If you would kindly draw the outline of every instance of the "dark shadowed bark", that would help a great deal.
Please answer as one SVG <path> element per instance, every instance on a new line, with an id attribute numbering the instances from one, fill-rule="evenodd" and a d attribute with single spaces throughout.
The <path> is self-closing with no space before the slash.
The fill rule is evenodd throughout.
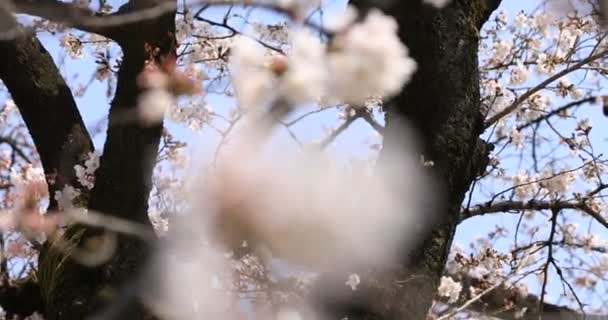
<path id="1" fill-rule="evenodd" d="M 101 22 L 110 15 L 105 15 L 77 5 L 57 0 L 15 0 L 12 4 L 15 12 L 36 16 L 85 31 L 99 34 L 109 38 L 114 38 L 120 32 L 121 26 L 117 25 L 105 25 Z M 98 22 L 95 24 L 90 22 Z"/>
<path id="2" fill-rule="evenodd" d="M 34 35 L 24 34 L 14 39 L 0 42 L 0 78 L 8 89 L 31 135 L 41 160 L 49 185 L 49 192 L 51 200 L 50 209 L 55 209 L 54 191 L 62 189 L 65 184 L 77 185 L 73 166 L 81 161 L 81 156 L 93 150 L 92 142 L 78 110 L 71 91 L 59 72 L 50 55 Z M 7 13 L 0 13 L 0 18 L 5 21 L 14 19 Z"/>
<path id="3" fill-rule="evenodd" d="M 2 279 L 2 283 L 0 286 L 0 302 L 6 314 L 6 319 L 13 319 L 13 317 L 20 319 L 27 317 L 35 312 L 42 313 L 44 309 L 42 298 L 40 294 L 40 289 L 37 280 L 33 277 L 26 277 L 28 278 L 16 280 Z"/>
<path id="4" fill-rule="evenodd" d="M 439 202 L 433 226 L 414 250 L 403 253 L 403 266 L 389 272 L 371 272 L 362 276 L 362 289 L 341 297 L 337 293 L 332 297 L 327 296 L 329 280 L 322 284 L 318 293 L 322 298 L 319 303 L 329 319 L 425 319 L 430 307 L 440 280 L 459 219 L 460 206 L 471 183 L 486 165 L 489 148 L 479 137 L 483 130 L 483 119 L 479 109 L 480 103 L 478 59 L 479 29 L 500 1 L 486 1 L 454 0 L 448 7 L 438 10 L 419 1 L 393 1 L 383 9 L 398 20 L 401 38 L 418 64 L 418 68 L 411 82 L 406 85 L 402 93 L 386 103 L 386 114 L 385 151 L 390 151 L 404 143 L 403 133 L 396 131 L 395 119 L 402 118 L 415 128 L 422 140 L 422 152 L 426 160 L 433 160 L 434 166 L 429 169 L 440 186 L 428 201 Z M 343 293 L 347 289 L 343 280 L 334 284 L 343 288 L 335 291 Z M 361 8 L 369 8 L 369 3 L 363 1 L 352 1 Z"/>
<path id="5" fill-rule="evenodd" d="M 53 196 L 56 190 L 61 190 L 65 184 L 77 185 L 74 169 L 74 165 L 80 162 L 82 156 L 93 149 L 92 143 L 78 110 L 70 89 L 60 74 L 50 55 L 34 35 L 21 33 L 18 37 L 0 42 L 0 58 L 3 62 L 0 66 L 0 77 L 12 96 L 31 135 L 41 160 L 44 171 L 47 177 L 50 199 L 49 212 L 56 210 L 56 202 Z M 26 316 L 34 312 L 45 313 L 44 297 L 36 277 L 28 277 L 27 279 L 5 283 L 0 291 L 1 302 L 8 315 Z M 0 19 L 12 27 L 18 27 L 8 12 L 0 12 Z"/>
<path id="6" fill-rule="evenodd" d="M 142 91 L 137 84 L 137 78 L 143 69 L 145 61 L 152 58 L 146 48 L 157 50 L 155 58 L 157 62 L 175 54 L 176 47 L 175 32 L 175 12 L 171 11 L 154 19 L 127 25 L 123 34 L 117 40 L 123 51 L 123 58 L 118 76 L 117 89 L 109 114 L 109 127 L 95 187 L 92 191 L 89 205 L 90 209 L 108 214 L 146 226 L 152 231 L 148 216 L 148 201 L 152 183 L 152 174 L 156 159 L 162 128 L 162 123 L 149 127 L 141 125 L 134 116 L 137 108 L 137 100 Z M 134 237 L 120 236 L 117 252 L 104 270 L 103 282 L 113 287 L 119 287 L 132 280 L 141 270 L 148 260 L 149 250 L 152 245 Z M 131 0 L 126 10 L 138 10 L 155 5 L 156 1 Z M 145 313 L 136 307 L 130 306 L 125 309 L 129 311 L 129 319 L 141 319 Z"/>
<path id="7" fill-rule="evenodd" d="M 89 209 L 97 211 L 151 227 L 147 218 L 148 199 L 151 183 L 151 177 L 163 124 L 147 127 L 140 126 L 132 116 L 136 110 L 138 97 L 141 92 L 135 80 L 143 69 L 145 61 L 152 57 L 147 48 L 158 49 L 154 59 L 160 60 L 175 52 L 175 11 L 168 11 L 151 19 L 124 24 L 112 29 L 112 35 L 124 52 L 118 76 L 117 90 L 111 106 L 108 131 L 100 166 L 96 174 L 96 184 L 89 196 Z M 50 193 L 67 183 L 75 185 L 73 168 L 83 154 L 92 149 L 92 145 L 70 91 L 58 72 L 51 58 L 34 35 L 28 35 L 0 43 L 0 57 L 5 62 L 0 67 L 0 76 L 9 89 L 28 127 L 41 158 L 46 174 L 56 175 L 56 184 L 50 187 Z M 73 260 L 65 250 L 58 250 L 55 243 L 46 243 L 40 255 L 38 273 L 46 319 L 83 319 L 114 302 L 117 291 L 134 278 L 139 270 L 146 262 L 148 245 L 137 239 L 121 235 L 113 258 L 102 266 L 86 267 Z M 81 247 L 97 237 L 103 231 L 81 226 L 70 226 L 62 239 Z M 129 13 L 159 5 L 157 1 L 133 0 L 119 10 L 118 14 Z M 145 312 L 141 306 L 130 306 L 128 319 L 143 318 Z"/>
<path id="8" fill-rule="evenodd" d="M 118 41 L 123 51 L 123 56 L 118 77 L 116 93 L 110 109 L 108 134 L 95 187 L 92 191 L 89 208 L 130 220 L 149 225 L 147 213 L 148 194 L 151 187 L 151 174 L 155 161 L 162 128 L 162 124 L 147 127 L 140 125 L 135 117 L 137 101 L 141 91 L 137 84 L 137 78 L 144 66 L 144 62 L 152 56 L 146 49 L 147 46 L 159 49 L 157 61 L 175 52 L 175 12 L 171 12 L 156 19 L 126 25 Z M 155 1 L 133 1 L 129 5 L 130 10 L 138 10 L 150 5 L 154 5 Z"/>

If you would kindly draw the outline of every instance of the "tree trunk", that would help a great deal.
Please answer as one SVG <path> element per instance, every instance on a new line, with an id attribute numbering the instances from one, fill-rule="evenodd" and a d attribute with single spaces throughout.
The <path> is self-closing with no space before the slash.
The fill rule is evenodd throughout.
<path id="1" fill-rule="evenodd" d="M 479 76 L 477 58 L 479 29 L 500 1 L 492 0 L 453 0 L 449 6 L 440 11 L 417 0 L 394 0 L 384 9 L 398 20 L 402 39 L 418 63 L 418 71 L 400 95 L 386 103 L 387 127 L 385 137 L 385 151 L 399 147 L 404 138 L 396 130 L 396 119 L 406 118 L 422 139 L 422 151 L 425 159 L 434 161 L 434 166 L 429 169 L 441 186 L 428 200 L 441 202 L 441 206 L 435 206 L 439 218 L 414 250 L 404 253 L 401 265 L 390 271 L 367 271 L 361 273 L 363 282 L 357 291 L 347 291 L 343 278 L 326 275 L 313 292 L 313 299 L 329 319 L 424 319 L 430 307 L 449 252 L 463 199 L 473 180 L 486 167 L 488 147 L 478 138 L 484 127 L 479 108 Z M 111 107 L 107 139 L 97 176 L 96 186 L 90 194 L 89 208 L 134 222 L 147 223 L 147 206 L 151 175 L 162 126 L 144 128 L 135 123 L 121 123 L 121 114 L 134 111 L 139 93 L 135 80 L 148 57 L 144 48 L 148 45 L 159 48 L 161 58 L 175 50 L 175 12 L 170 12 L 157 18 L 128 24 L 114 33 L 123 50 L 124 57 L 118 78 L 117 92 Z M 44 102 L 51 102 L 56 106 L 67 106 L 66 115 L 55 118 L 65 121 L 58 124 L 40 122 L 33 111 L 23 115 L 38 149 L 46 172 L 62 172 L 61 156 L 73 156 L 92 147 L 69 91 L 44 50 L 34 37 L 4 42 L 0 47 L 0 56 L 6 55 L 5 61 L 12 61 L 15 53 L 17 65 L 32 72 L 25 73 L 31 80 L 18 79 L 11 63 L 0 68 L 0 76 L 6 82 L 20 109 L 43 110 Z M 82 319 L 109 303 L 98 297 L 109 288 L 122 287 L 146 263 L 147 245 L 131 238 L 121 237 L 115 257 L 107 264 L 94 268 L 87 268 L 73 261 L 68 253 L 57 251 L 50 242 L 40 255 L 39 278 L 48 319 Z M 79 245 L 100 231 L 75 225 L 69 229 L 64 238 Z M 155 5 L 154 0 L 131 0 L 121 11 L 126 12 Z M 27 86 L 33 86 L 28 91 L 41 93 L 45 97 L 31 101 L 24 98 Z M 72 180 L 73 160 L 66 162 L 65 184 Z M 129 315 L 128 319 L 142 319 L 144 312 L 137 306 Z M 60 149 L 66 145 L 79 149 L 73 152 Z M 367 7 L 363 0 L 354 3 L 361 8 Z M 57 125 L 61 131 L 53 136 L 52 131 Z M 78 143 L 64 143 L 76 139 Z"/>
<path id="2" fill-rule="evenodd" d="M 0 77 L 8 89 L 31 135 L 41 160 L 47 178 L 50 201 L 49 212 L 57 208 L 53 192 L 62 189 L 65 184 L 77 185 L 74 169 L 74 165 L 80 163 L 82 156 L 93 149 L 93 145 L 78 110 L 70 89 L 63 79 L 49 54 L 34 34 L 27 34 L 20 28 L 21 32 L 16 38 L 0 41 L 0 58 L 3 62 L 0 66 Z M 23 282 L 24 287 L 5 288 L 0 294 L 7 316 L 17 315 L 23 317 L 35 312 L 45 313 L 44 303 L 48 302 L 34 276 Z M 78 275 L 70 279 L 77 281 L 85 280 L 85 284 L 81 289 L 76 281 L 69 284 L 73 294 L 86 295 L 88 292 L 87 279 Z M 1 11 L 0 19 L 12 28 L 18 28 L 10 12 Z M 62 295 L 55 298 L 61 301 Z M 48 272 L 42 268 L 43 273 Z"/>
<path id="3" fill-rule="evenodd" d="M 385 104 L 386 124 L 383 155 L 406 142 L 402 132 L 398 131 L 398 119 L 404 119 L 413 127 L 421 140 L 424 159 L 433 161 L 434 166 L 429 169 L 439 186 L 426 200 L 434 203 L 432 216 L 436 219 L 415 249 L 404 253 L 402 265 L 397 270 L 363 273 L 361 290 L 355 293 L 345 291 L 344 281 L 332 281 L 328 275 L 313 292 L 314 299 L 328 319 L 426 319 L 448 257 L 463 199 L 473 180 L 485 169 L 489 148 L 479 137 L 483 130 L 483 119 L 479 109 L 480 103 L 478 59 L 479 29 L 500 1 L 471 0 L 453 0 L 446 8 L 438 10 L 419 1 L 394 1 L 382 9 L 396 18 L 399 24 L 401 38 L 418 64 L 418 68 L 412 80 L 400 94 Z M 365 10 L 370 7 L 365 1 L 353 1 L 355 5 Z M 343 289 L 327 290 L 339 285 Z"/>
<path id="4" fill-rule="evenodd" d="M 0 41 L 0 73 L 0 77 L 14 100 L 32 138 L 39 155 L 49 185 L 50 211 L 56 209 L 56 202 L 54 198 L 54 191 L 62 189 L 67 184 L 76 186 L 77 182 L 73 166 L 81 162 L 81 157 L 93 149 L 93 145 L 79 112 L 70 89 L 60 74 L 50 55 L 34 34 L 28 34 L 24 33 L 11 40 Z M 6 23 L 10 23 L 11 28 L 18 28 L 10 12 L 0 12 L 0 18 Z"/>
<path id="5" fill-rule="evenodd" d="M 153 18 L 123 25 L 115 34 L 115 39 L 122 48 L 123 56 L 118 76 L 117 88 L 110 110 L 107 136 L 96 177 L 95 187 L 91 190 L 88 206 L 91 210 L 143 225 L 152 230 L 147 213 L 152 174 L 156 159 L 163 123 L 149 127 L 140 125 L 135 117 L 138 98 L 142 91 L 137 84 L 137 78 L 144 67 L 146 60 L 153 59 L 160 60 L 175 53 L 175 11 Z M 52 244 L 41 254 L 39 266 L 40 281 L 46 305 L 46 319 L 81 319 L 96 314 L 110 305 L 119 304 L 125 307 L 117 317 L 127 319 L 142 319 L 147 316 L 145 308 L 135 298 L 126 306 L 121 304 L 125 298 L 122 294 L 127 286 L 131 286 L 147 262 L 152 244 L 130 235 L 118 235 L 116 251 L 109 262 L 95 267 L 85 267 L 59 250 Z M 97 238 L 104 230 L 76 225 L 69 228 L 64 239 L 81 247 L 88 241 Z M 131 12 L 157 5 L 157 1 L 133 0 L 121 8 L 121 12 Z M 149 48 L 159 48 L 153 57 Z"/>

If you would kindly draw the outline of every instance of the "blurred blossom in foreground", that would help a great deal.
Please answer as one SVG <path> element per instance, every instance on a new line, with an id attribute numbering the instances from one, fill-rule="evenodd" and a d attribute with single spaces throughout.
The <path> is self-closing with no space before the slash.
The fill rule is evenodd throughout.
<path id="1" fill-rule="evenodd" d="M 421 222 L 416 217 L 419 200 L 425 189 L 417 159 L 409 156 L 391 157 L 385 161 L 391 165 L 380 168 L 375 176 L 367 172 L 347 171 L 314 151 L 303 155 L 274 155 L 266 157 L 258 151 L 247 152 L 248 148 L 234 148 L 222 162 L 215 177 L 208 187 L 201 210 L 209 214 L 212 236 L 229 249 L 235 248 L 245 240 L 252 244 L 267 247 L 274 255 L 295 263 L 324 270 L 330 269 L 347 270 L 355 266 L 380 266 L 390 264 L 402 249 L 406 239 L 404 235 L 411 235 Z M 398 177 L 406 181 L 401 186 L 389 185 L 387 178 L 393 179 Z"/>
<path id="2" fill-rule="evenodd" d="M 385 153 L 381 166 L 373 173 L 367 170 L 346 170 L 316 151 L 293 154 L 268 152 L 265 135 L 253 130 L 225 151 L 214 174 L 209 179 L 195 178 L 192 184 L 192 209 L 174 224 L 166 238 L 168 247 L 161 249 L 157 265 L 160 269 L 161 293 L 160 302 L 148 299 L 153 306 L 171 306 L 166 310 L 179 310 L 181 319 L 186 309 L 196 315 L 216 318 L 223 312 L 231 313 L 235 310 L 230 293 L 232 288 L 229 273 L 235 270 L 235 260 L 227 258 L 222 252 L 234 252 L 245 247 L 252 249 L 252 254 L 261 256 L 261 263 L 267 265 L 269 255 L 316 272 L 343 272 L 346 279 L 355 269 L 366 268 L 388 267 L 402 260 L 400 253 L 412 244 L 420 230 L 432 220 L 432 216 L 421 216 L 420 211 L 429 212 L 428 208 L 421 208 L 423 196 L 430 194 L 429 183 L 423 176 L 424 168 L 413 148 L 402 149 L 391 154 Z M 416 141 L 404 132 L 403 140 Z M 350 285 L 356 288 L 356 283 L 351 280 Z"/>
<path id="3" fill-rule="evenodd" d="M 399 92 L 412 76 L 417 66 L 399 39 L 395 20 L 377 10 L 370 10 L 360 22 L 355 21 L 354 8 L 350 8 L 340 19 L 329 43 L 323 43 L 306 31 L 296 30 L 290 34 L 291 44 L 282 54 L 270 52 L 251 39 L 239 37 L 231 51 L 231 68 L 232 82 L 240 108 L 254 110 L 245 113 L 244 130 L 223 152 L 210 176 L 190 175 L 190 209 L 172 221 L 165 239 L 152 264 L 155 272 L 145 284 L 158 286 L 143 290 L 145 302 L 164 319 L 221 319 L 240 318 L 239 295 L 268 289 L 263 284 L 272 277 L 268 268 L 270 262 L 280 260 L 287 262 L 284 268 L 303 268 L 314 273 L 343 274 L 352 290 L 356 290 L 360 280 L 354 271 L 372 268 L 389 268 L 403 261 L 402 254 L 433 220 L 426 197 L 431 194 L 430 182 L 425 178 L 425 168 L 413 143 L 392 146 L 383 152 L 382 162 L 374 170 L 346 169 L 315 148 L 296 153 L 270 151 L 271 132 L 277 121 L 296 105 L 324 101 L 340 101 L 360 106 L 371 97 L 389 97 Z M 400 142 L 418 141 L 408 131 L 402 128 Z M 297 313 L 283 313 L 282 318 L 294 318 Z M 209 172 L 192 166 L 193 172 Z M 248 272 L 255 276 L 243 276 Z"/>
<path id="4" fill-rule="evenodd" d="M 142 295 L 144 302 L 158 316 L 163 319 L 237 319 L 230 293 L 223 284 L 230 282 L 225 280 L 232 270 L 226 257 L 208 243 L 202 242 L 204 237 L 189 230 L 190 234 L 168 239 L 158 252 L 156 258 L 150 265 L 154 268 L 150 278 L 144 280 Z M 204 227 L 200 226 L 199 231 Z"/>
<path id="5" fill-rule="evenodd" d="M 186 74 L 176 68 L 176 56 L 168 55 L 163 61 L 158 63 L 151 60 L 147 61 L 143 71 L 138 75 L 138 85 L 145 91 L 138 97 L 137 114 L 137 118 L 140 124 L 147 126 L 156 125 L 161 122 L 165 113 L 175 102 L 175 98 L 182 95 L 196 95 L 202 93 L 202 89 L 197 82 L 207 77 L 203 74 L 198 75 L 199 79 L 193 79 L 195 74 Z"/>
<path id="6" fill-rule="evenodd" d="M 357 15 L 355 7 L 349 7 L 332 25 L 332 38 L 326 45 L 307 32 L 295 29 L 291 37 L 291 46 L 286 52 L 286 56 L 270 52 L 254 41 L 243 36 L 237 39 L 231 59 L 232 69 L 232 79 L 240 108 L 259 108 L 275 100 L 286 100 L 295 104 L 323 101 L 338 101 L 361 106 L 369 97 L 390 97 L 398 93 L 411 78 L 416 68 L 416 63 L 410 56 L 407 48 L 398 37 L 398 24 L 392 17 L 384 14 L 379 10 L 371 10 L 361 22 L 355 22 Z"/>

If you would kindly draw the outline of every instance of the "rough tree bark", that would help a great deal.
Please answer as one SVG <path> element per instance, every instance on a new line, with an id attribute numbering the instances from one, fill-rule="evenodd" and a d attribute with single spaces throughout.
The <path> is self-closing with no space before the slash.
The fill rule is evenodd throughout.
<path id="1" fill-rule="evenodd" d="M 81 161 L 81 156 L 92 150 L 93 145 L 78 110 L 70 89 L 61 76 L 50 55 L 33 34 L 21 33 L 18 37 L 0 42 L 0 58 L 3 62 L 0 66 L 0 78 L 8 89 L 18 108 L 31 135 L 41 160 L 48 184 L 49 194 L 53 195 L 56 190 L 61 190 L 65 184 L 77 185 L 73 166 Z M 44 306 L 41 292 L 35 277 L 29 277 L 23 280 L 14 282 L 3 281 L 0 297 L 8 318 L 14 315 L 22 317 L 36 312 L 44 313 Z M 12 28 L 18 27 L 9 12 L 0 12 L 0 20 Z M 51 195 L 49 207 L 51 213 L 56 207 L 56 202 Z"/>
<path id="2" fill-rule="evenodd" d="M 137 84 L 137 77 L 143 69 L 146 61 L 153 57 L 158 61 L 175 52 L 175 11 L 171 11 L 153 19 L 124 24 L 115 34 L 115 39 L 122 49 L 123 57 L 118 76 L 117 88 L 110 110 L 107 137 L 96 178 L 95 186 L 91 192 L 89 202 L 89 209 L 144 225 L 151 229 L 147 214 L 149 193 L 151 188 L 151 177 L 162 129 L 162 124 L 149 127 L 141 126 L 133 117 L 136 111 L 137 101 L 141 91 Z M 115 302 L 117 296 L 114 289 L 120 288 L 132 280 L 146 263 L 150 245 L 134 237 L 119 234 L 116 252 L 109 262 L 95 268 L 86 268 L 75 262 L 61 264 L 62 259 L 51 253 L 41 259 L 39 274 L 48 275 L 48 269 L 53 270 L 59 263 L 63 268 L 52 276 L 41 276 L 43 290 L 47 309 L 47 319 L 80 319 L 97 312 L 103 307 Z M 101 231 L 90 228 L 83 231 L 77 230 L 66 234 L 80 244 L 99 235 Z M 120 11 L 126 13 L 151 7 L 157 5 L 157 1 L 131 0 L 128 4 L 122 7 Z M 138 307 L 128 313 L 130 319 L 142 319 L 146 312 L 143 307 Z M 159 49 L 154 57 L 148 48 Z"/>
<path id="3" fill-rule="evenodd" d="M 472 182 L 486 166 L 489 148 L 479 137 L 483 130 L 483 120 L 480 108 L 478 58 L 479 30 L 501 1 L 477 0 L 454 0 L 445 9 L 438 10 L 419 1 L 392 1 L 381 9 L 398 19 L 401 38 L 418 64 L 418 68 L 411 82 L 407 84 L 401 94 L 386 103 L 385 151 L 389 151 L 403 143 L 403 136 L 395 130 L 394 119 L 404 118 L 414 127 L 421 138 L 424 158 L 434 162 L 431 172 L 439 183 L 441 189 L 431 196 L 442 204 L 436 208 L 438 220 L 415 249 L 404 253 L 402 266 L 389 272 L 370 272 L 362 276 L 362 289 L 357 292 L 345 292 L 344 280 L 334 281 L 325 280 L 314 293 L 322 311 L 330 319 L 425 319 L 430 307 L 443 272 L 458 221 L 461 203 Z M 352 1 L 352 3 L 365 10 L 372 2 Z M 328 289 L 329 282 L 344 289 Z"/>
<path id="4" fill-rule="evenodd" d="M 112 37 L 123 49 L 123 58 L 118 77 L 117 89 L 111 106 L 108 132 L 100 167 L 96 174 L 96 185 L 89 195 L 89 209 L 151 227 L 147 217 L 147 208 L 152 173 L 163 124 L 145 128 L 134 121 L 124 121 L 124 115 L 134 115 L 140 90 L 135 81 L 151 54 L 146 48 L 158 49 L 155 59 L 160 60 L 175 52 L 175 11 L 168 11 L 152 19 L 128 23 L 112 28 L 111 33 L 99 32 Z M 83 154 L 92 149 L 92 143 L 82 121 L 71 92 L 59 73 L 50 56 L 34 35 L 21 34 L 19 37 L 0 42 L 0 57 L 4 62 L 0 67 L 0 77 L 7 86 L 25 121 L 39 153 L 46 174 L 54 176 L 55 184 L 49 184 L 50 195 L 67 183 L 74 184 L 74 164 L 79 163 Z M 103 265 L 89 268 L 76 262 L 63 250 L 58 250 L 54 243 L 46 242 L 39 256 L 38 276 L 41 295 L 29 301 L 43 301 L 43 308 L 38 304 L 27 310 L 18 310 L 22 316 L 38 310 L 48 319 L 84 319 L 113 301 L 112 288 L 123 287 L 146 262 L 149 245 L 131 237 L 119 236 L 117 250 L 111 261 Z M 73 226 L 68 228 L 63 238 L 81 247 L 99 235 L 102 231 L 82 226 Z M 157 0 L 132 0 L 114 16 L 159 5 Z M 146 312 L 139 306 L 130 312 L 129 319 L 142 319 Z M 14 21 L 9 12 L 3 12 L 2 21 Z"/>
<path id="5" fill-rule="evenodd" d="M 34 35 L 23 34 L 17 38 L 7 41 L 0 41 L 0 58 L 3 62 L 0 66 L 0 78 L 8 89 L 19 110 L 32 138 L 40 157 L 49 187 L 49 194 L 53 195 L 55 190 L 61 190 L 65 184 L 77 185 L 74 169 L 74 165 L 80 162 L 82 155 L 93 150 L 93 145 L 79 112 L 70 89 L 61 76 L 50 55 Z M 11 26 L 17 27 L 16 23 L 9 12 L 0 12 L 0 19 L 7 21 L 12 21 Z M 51 197 L 50 210 L 54 209 L 56 205 L 55 199 Z"/>

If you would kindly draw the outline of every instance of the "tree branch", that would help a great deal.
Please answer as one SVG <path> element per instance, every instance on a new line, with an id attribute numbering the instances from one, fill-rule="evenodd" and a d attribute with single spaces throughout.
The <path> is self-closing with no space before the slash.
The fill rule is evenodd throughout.
<path id="1" fill-rule="evenodd" d="M 141 23 L 153 21 L 176 10 L 178 4 L 174 1 L 166 0 L 153 1 L 148 5 L 137 8 L 127 5 L 126 9 L 113 14 L 105 15 L 91 10 L 87 8 L 82 8 L 75 5 L 55 0 L 14 0 L 14 5 L 16 13 L 22 13 L 37 16 L 52 21 L 64 24 L 84 31 L 96 33 L 109 38 L 116 40 L 131 28 Z"/>
<path id="2" fill-rule="evenodd" d="M 579 69 L 585 65 L 603 57 L 608 54 L 608 50 L 602 50 L 599 52 L 591 55 L 577 63 L 574 64 L 553 75 L 531 89 L 527 91 L 519 97 L 510 105 L 487 120 L 485 122 L 485 128 L 488 128 L 512 112 L 529 98 L 553 82 L 570 73 Z"/>
<path id="3" fill-rule="evenodd" d="M 594 210 L 586 203 L 584 198 L 580 200 L 570 201 L 554 200 L 556 201 L 539 201 L 535 200 L 525 201 L 514 201 L 510 200 L 493 203 L 491 202 L 475 206 L 469 209 L 465 209 L 462 213 L 461 222 L 471 217 L 494 213 L 514 211 L 533 210 L 553 210 L 574 209 L 584 211 L 606 228 L 608 228 L 608 221 L 602 217 L 599 213 Z"/>
<path id="4" fill-rule="evenodd" d="M 516 128 L 517 131 L 520 131 L 529 127 L 533 125 L 538 124 L 552 117 L 560 114 L 565 111 L 571 108 L 577 107 L 587 103 L 592 103 L 596 101 L 598 97 L 587 97 L 589 98 L 584 98 L 576 101 L 572 101 L 560 107 L 550 111 L 534 119 L 522 124 L 518 125 Z M 500 137 L 491 143 L 496 144 L 508 138 L 506 135 L 505 137 Z"/>
<path id="5" fill-rule="evenodd" d="M 96 33 L 109 38 L 113 38 L 114 32 L 116 28 L 105 23 L 105 18 L 103 14 L 96 12 L 84 7 L 80 7 L 74 4 L 55 0 L 13 0 L 13 6 L 16 13 L 26 14 L 39 17 L 44 19 L 89 32 Z"/>
<path id="6" fill-rule="evenodd" d="M 166 10 L 166 2 L 159 4 L 153 0 L 131 0 L 116 17 L 87 17 L 82 24 L 94 27 L 107 22 L 106 18 L 141 17 L 140 12 L 157 13 L 162 6 L 163 14 L 151 20 L 142 20 L 121 26 L 119 43 L 123 51 L 123 60 L 119 71 L 116 93 L 111 106 L 107 138 L 99 168 L 96 173 L 96 184 L 89 197 L 89 206 L 92 210 L 123 218 L 132 222 L 142 222 L 151 230 L 147 215 L 147 208 L 151 176 L 162 126 L 144 127 L 135 122 L 124 123 L 117 115 L 136 111 L 138 95 L 142 92 L 135 81 L 151 55 L 147 48 L 158 48 L 159 59 L 175 52 L 175 12 Z M 4 63 L 0 65 L 0 76 L 8 87 L 26 122 L 42 160 L 45 172 L 57 175 L 55 189 L 74 178 L 74 164 L 80 162 L 80 155 L 92 149 L 92 144 L 68 87 L 60 76 L 50 56 L 35 37 L 21 33 L 21 37 L 0 43 L 0 57 Z M 131 281 L 147 261 L 149 243 L 120 235 L 114 256 L 106 264 L 88 268 L 74 260 L 66 252 L 56 248 L 55 242 L 46 242 L 40 253 L 38 264 L 38 277 L 44 301 L 45 318 L 50 320 L 59 319 L 85 319 L 114 302 L 101 295 L 102 288 L 122 288 Z M 99 235 L 101 229 L 72 224 L 59 240 L 75 245 L 85 245 L 87 241 Z M 134 316 L 128 319 L 141 319 L 146 312 L 138 305 Z M 0 21 L 14 20 L 11 13 L 5 11 Z M 14 29 L 19 27 L 13 22 Z"/>
<path id="7" fill-rule="evenodd" d="M 146 62 L 153 57 L 148 48 L 154 49 L 156 62 L 175 54 L 176 45 L 175 32 L 175 11 L 170 11 L 151 20 L 143 20 L 132 25 L 121 34 L 119 43 L 123 52 L 123 59 L 118 75 L 116 92 L 110 108 L 107 136 L 99 168 L 96 172 L 96 181 L 89 200 L 89 206 L 91 210 L 139 224 L 152 232 L 148 216 L 148 201 L 152 183 L 152 175 L 162 130 L 162 123 L 152 126 L 141 125 L 134 116 L 137 111 L 139 96 L 143 91 L 137 83 L 138 77 L 143 70 Z M 134 278 L 141 274 L 144 266 L 149 263 L 150 251 L 154 243 L 132 236 L 118 235 L 118 242 L 115 254 L 106 264 L 97 269 L 108 276 L 91 280 L 94 294 L 86 298 L 89 302 L 98 305 L 97 310 L 86 310 L 88 316 L 97 313 L 100 309 L 121 304 L 120 297 L 104 298 L 96 294 L 99 289 L 107 286 L 122 290 L 134 285 Z M 126 309 L 129 315 L 122 315 L 126 319 L 145 319 L 147 313 L 146 308 L 136 298 Z M 127 7 L 129 11 L 125 14 L 156 8 L 157 2 L 152 0 L 131 0 Z M 84 238 L 94 237 L 100 233 L 98 229 L 88 228 Z M 73 295 L 69 298 L 73 301 L 82 301 L 82 297 Z M 89 271 L 89 277 L 95 276 L 95 271 Z M 62 291 L 70 290 L 70 287 L 63 287 Z"/>
<path id="8" fill-rule="evenodd" d="M 353 122 L 361 116 L 357 115 L 356 116 L 350 117 L 343 122 L 339 127 L 334 130 L 318 144 L 321 149 L 325 149 L 328 146 L 342 133 L 347 129 L 348 129 Z"/>
<path id="9" fill-rule="evenodd" d="M 49 186 L 50 204 L 49 208 L 55 208 L 54 191 L 62 189 L 65 184 L 77 185 L 74 169 L 74 165 L 80 162 L 80 157 L 93 149 L 93 145 L 69 88 L 61 76 L 50 55 L 35 36 L 23 35 L 14 39 L 0 42 L 0 58 L 3 62 L 0 66 L 0 77 L 8 89 L 20 112 L 31 135 L 40 157 Z M 11 15 L 6 12 L 0 12 L 0 19 L 11 20 L 14 27 L 18 28 Z"/>
<path id="10" fill-rule="evenodd" d="M 473 302 L 467 304 L 468 310 L 495 317 L 502 319 L 516 319 L 518 314 L 525 308 L 525 312 L 518 318 L 524 320 L 539 320 L 539 310 L 543 320 L 572 320 L 602 318 L 601 316 L 584 315 L 565 306 L 561 306 L 543 301 L 542 304 L 538 296 L 531 294 L 525 296 L 521 296 L 513 285 L 506 283 L 495 286 L 491 286 L 492 290 L 488 290 L 478 299 Z M 486 288 L 487 284 L 483 284 L 484 280 L 480 280 L 466 275 L 460 274 L 451 275 L 454 279 L 459 279 L 462 286 L 462 292 L 471 292 L 472 288 L 481 289 Z"/>
<path id="11" fill-rule="evenodd" d="M 132 29 L 121 44 L 124 54 L 123 61 L 118 74 L 117 89 L 110 110 L 107 137 L 100 165 L 96 175 L 96 184 L 92 192 L 89 205 L 91 209 L 132 221 L 149 225 L 147 210 L 148 195 L 151 185 L 151 177 L 162 129 L 162 123 L 151 127 L 139 124 L 135 116 L 138 98 L 142 91 L 137 82 L 137 78 L 143 69 L 145 62 L 151 56 L 145 52 L 146 46 L 159 49 L 158 60 L 175 53 L 175 30 L 174 11 L 155 20 L 142 22 Z"/>
<path id="12" fill-rule="evenodd" d="M 477 29 L 481 29 L 495 10 L 499 7 L 502 1 L 503 0 L 478 0 L 478 6 L 480 6 L 481 10 L 481 15 L 477 23 Z"/>
<path id="13" fill-rule="evenodd" d="M 370 111 L 365 110 L 361 110 L 361 111 L 357 110 L 357 113 L 361 115 L 359 116 L 364 120 L 377 132 L 382 135 L 384 131 L 385 128 L 376 121 L 373 117 L 373 116 Z"/>

